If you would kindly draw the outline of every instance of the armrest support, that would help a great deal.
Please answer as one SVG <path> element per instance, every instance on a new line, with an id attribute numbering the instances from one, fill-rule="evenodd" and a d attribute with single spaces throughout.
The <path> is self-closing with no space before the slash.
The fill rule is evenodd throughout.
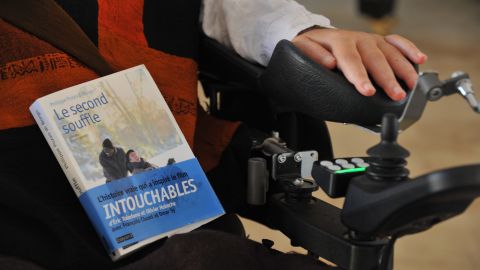
<path id="1" fill-rule="evenodd" d="M 243 58 L 234 51 L 226 47 L 213 39 L 203 36 L 201 39 L 200 49 L 201 53 L 199 58 L 200 70 L 201 75 L 203 75 L 230 82 L 239 83 L 244 87 L 254 90 L 258 88 L 258 79 L 264 70 L 264 67 L 250 62 Z"/>

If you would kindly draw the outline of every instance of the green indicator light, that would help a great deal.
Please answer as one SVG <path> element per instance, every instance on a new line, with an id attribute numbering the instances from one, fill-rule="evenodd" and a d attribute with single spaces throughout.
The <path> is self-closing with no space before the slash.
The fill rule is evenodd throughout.
<path id="1" fill-rule="evenodd" d="M 352 169 L 347 169 L 335 171 L 335 174 L 342 174 L 356 172 L 362 172 L 366 170 L 366 168 L 354 168 Z"/>

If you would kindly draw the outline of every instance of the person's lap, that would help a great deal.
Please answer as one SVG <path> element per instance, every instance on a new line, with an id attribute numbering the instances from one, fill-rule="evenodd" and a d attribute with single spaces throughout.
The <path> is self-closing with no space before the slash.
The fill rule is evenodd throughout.
<path id="1" fill-rule="evenodd" d="M 37 269 L 41 267 L 47 269 L 109 269 L 118 268 L 127 270 L 132 269 L 266 269 L 287 269 L 298 267 L 305 269 L 322 269 L 322 264 L 312 258 L 301 255 L 280 253 L 246 238 L 242 226 L 234 215 L 227 215 L 211 224 L 192 232 L 174 236 L 168 239 L 159 241 L 115 263 L 109 258 L 80 204 L 46 142 L 36 126 L 19 130 L 0 133 L 0 195 L 0 208 L 2 212 L 2 221 L 0 225 L 0 267 L 8 267 L 12 269 Z M 217 172 L 213 177 L 221 177 L 222 173 Z M 235 202 L 230 205 L 237 205 L 242 203 Z"/>

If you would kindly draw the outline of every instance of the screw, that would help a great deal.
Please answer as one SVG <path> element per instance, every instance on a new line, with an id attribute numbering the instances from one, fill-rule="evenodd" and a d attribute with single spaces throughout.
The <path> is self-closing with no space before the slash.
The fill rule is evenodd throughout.
<path id="1" fill-rule="evenodd" d="M 287 157 L 283 154 L 279 155 L 277 159 L 278 163 L 284 163 L 286 161 Z"/>
<path id="2" fill-rule="evenodd" d="M 428 92 L 428 100 L 433 101 L 435 101 L 439 99 L 443 96 L 443 92 L 441 88 L 437 87 L 432 89 Z"/>
<path id="3" fill-rule="evenodd" d="M 296 186 L 300 186 L 304 184 L 304 180 L 302 178 L 298 178 L 294 180 L 293 184 Z"/>
<path id="4" fill-rule="evenodd" d="M 302 160 L 302 156 L 298 153 L 294 155 L 294 160 L 297 162 L 301 162 Z"/>

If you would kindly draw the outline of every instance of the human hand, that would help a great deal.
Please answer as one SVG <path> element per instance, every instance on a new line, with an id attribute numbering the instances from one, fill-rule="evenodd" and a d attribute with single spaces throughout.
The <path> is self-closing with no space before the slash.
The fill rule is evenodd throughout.
<path id="1" fill-rule="evenodd" d="M 291 40 L 301 51 L 318 63 L 329 69 L 338 68 L 360 93 L 366 96 L 375 95 L 375 89 L 368 77 L 368 73 L 391 99 L 397 101 L 401 100 L 406 97 L 406 93 L 400 86 L 395 76 L 404 81 L 410 90 L 414 87 L 418 76 L 411 62 L 418 64 L 422 64 L 427 60 L 427 56 L 420 51 L 412 42 L 398 35 L 382 36 L 375 34 L 337 29 L 323 28 L 317 28 L 303 32 Z"/>

